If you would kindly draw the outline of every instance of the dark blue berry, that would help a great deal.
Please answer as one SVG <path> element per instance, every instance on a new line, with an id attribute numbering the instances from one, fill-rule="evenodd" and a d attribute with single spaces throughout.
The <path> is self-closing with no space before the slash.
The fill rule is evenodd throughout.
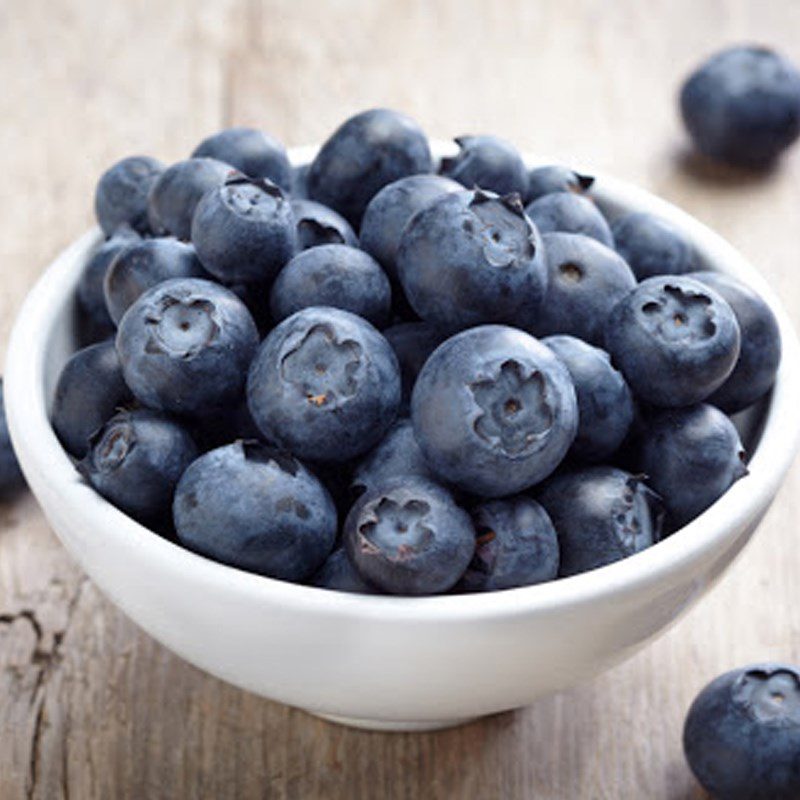
<path id="1" fill-rule="evenodd" d="M 469 566 L 456 589 L 464 591 L 492 591 L 536 584 L 555 579 L 558 575 L 559 549 L 556 531 L 548 515 L 538 503 L 526 497 L 517 496 L 483 503 L 472 510 L 472 517 L 477 536 L 475 552 Z"/>
<path id="2" fill-rule="evenodd" d="M 265 178 L 287 190 L 291 189 L 292 170 L 285 148 L 281 143 L 261 130 L 243 127 L 233 127 L 221 131 L 204 139 L 195 149 L 192 154 L 192 158 L 209 157 L 229 164 L 247 176 L 253 178 Z"/>
<path id="3" fill-rule="evenodd" d="M 733 311 L 723 298 L 703 284 L 685 276 L 653 277 L 643 282 L 616 306 L 607 320 L 605 335 L 606 349 L 636 395 L 652 404 L 662 406 L 684 406 L 703 401 L 722 385 L 734 368 L 740 349 L 740 333 Z"/>
<path id="4" fill-rule="evenodd" d="M 197 205 L 192 222 L 191 237 L 198 256 L 204 267 L 219 280 L 225 282 L 270 282 L 294 254 L 297 248 L 295 222 L 291 204 L 277 185 L 266 180 L 231 176 L 224 184 L 207 191 Z"/>
<path id="5" fill-rule="evenodd" d="M 79 470 L 97 491 L 121 510 L 143 523 L 159 523 L 168 519 L 175 487 L 182 474 L 197 455 L 197 448 L 187 431 L 178 423 L 164 414 L 145 409 L 119 412 L 91 437 L 89 450 L 79 465 Z"/>
<path id="6" fill-rule="evenodd" d="M 613 366 L 606 352 L 571 336 L 552 336 L 541 341 L 563 362 L 570 374 L 576 391 L 579 414 L 578 430 L 569 454 L 580 460 L 598 462 L 604 460 L 615 454 L 625 440 L 634 421 L 635 409 L 632 394 L 623 377 Z"/>
<path id="7" fill-rule="evenodd" d="M 417 441 L 433 471 L 444 480 L 477 495 L 495 497 L 517 492 L 532 486 L 547 477 L 559 464 L 573 442 L 578 424 L 578 411 L 574 387 L 566 367 L 540 342 L 519 330 L 504 326 L 481 326 L 463 332 L 449 339 L 436 349 L 422 368 L 413 391 L 411 411 Z"/>
<path id="8" fill-rule="evenodd" d="M 309 198 L 329 206 L 341 214 L 354 226 L 358 225 L 368 203 L 377 192 L 386 185 L 405 176 L 432 171 L 431 155 L 426 137 L 416 122 L 403 114 L 385 109 L 373 109 L 356 115 L 344 122 L 324 144 L 310 166 L 306 179 Z"/>
<path id="9" fill-rule="evenodd" d="M 532 220 L 542 234 L 557 232 L 581 234 L 595 239 L 609 247 L 614 248 L 614 240 L 609 225 L 595 204 L 586 197 L 571 192 L 557 192 L 542 196 L 527 205 L 525 212 Z"/>
<path id="10" fill-rule="evenodd" d="M 3 381 L 0 377 L 0 497 L 5 498 L 12 495 L 24 487 L 25 481 L 12 445 L 5 410 L 5 404 L 3 390 Z"/>
<path id="11" fill-rule="evenodd" d="M 690 75 L 681 90 L 680 105 L 684 122 L 697 149 L 712 158 L 735 165 L 759 168 L 769 165 L 800 136 L 800 73 L 790 61 L 768 48 L 757 46 L 733 46 L 713 55 Z"/>
<path id="12" fill-rule="evenodd" d="M 73 354 L 62 369 L 55 390 L 51 415 L 53 427 L 64 448 L 75 457 L 82 458 L 87 451 L 90 437 L 120 409 L 132 402 L 133 396 L 124 380 L 119 359 L 112 339 L 104 342 L 92 345 Z"/>
<path id="13" fill-rule="evenodd" d="M 310 307 L 296 313 L 279 324 L 264 340 L 250 368 L 247 392 L 251 414 L 265 437 L 287 448 L 299 457 L 315 461 L 345 461 L 366 452 L 381 439 L 396 417 L 401 397 L 400 375 L 396 357 L 388 343 L 368 322 L 346 311 L 327 307 Z"/>
<path id="14" fill-rule="evenodd" d="M 467 568 L 475 548 L 475 532 L 468 514 L 458 507 L 447 490 L 421 478 L 403 476 L 359 497 L 348 515 L 344 527 L 344 539 L 348 554 L 360 574 L 380 589 L 391 594 L 426 595 L 444 592 L 453 587 Z"/>
<path id="15" fill-rule="evenodd" d="M 658 496 L 643 483 L 642 478 L 612 467 L 596 466 L 558 474 L 547 482 L 535 496 L 544 507 L 557 530 L 560 548 L 560 576 L 571 576 L 615 562 L 647 548 L 659 540 L 661 532 L 662 513 Z"/>
<path id="16" fill-rule="evenodd" d="M 767 663 L 737 669 L 720 676 L 703 689 L 691 706 L 684 726 L 683 743 L 687 760 L 698 781 L 718 800 L 796 800 L 800 795 L 800 669 L 790 665 Z"/>
<path id="17" fill-rule="evenodd" d="M 311 585 L 321 588 L 352 593 L 369 594 L 376 594 L 377 590 L 364 580 L 353 565 L 344 547 L 338 547 L 331 553 L 322 566 L 314 575 L 311 580 Z"/>
<path id="18" fill-rule="evenodd" d="M 547 165 L 530 170 L 528 178 L 528 189 L 524 202 L 529 203 L 545 195 L 558 192 L 568 192 L 578 194 L 586 194 L 595 181 L 593 177 L 580 174 L 562 165 Z"/>
<path id="19" fill-rule="evenodd" d="M 689 242 L 675 227 L 665 220 L 647 212 L 633 212 L 624 215 L 615 220 L 612 226 L 612 232 L 617 252 L 625 259 L 639 281 L 658 275 L 683 274 L 694 269 L 695 255 Z"/>
<path id="20" fill-rule="evenodd" d="M 350 224 L 338 213 L 324 205 L 311 200 L 299 199 L 292 199 L 291 206 L 296 225 L 297 249 L 304 250 L 324 244 L 342 244 L 357 247 L 359 242 Z"/>
<path id="21" fill-rule="evenodd" d="M 747 474 L 744 450 L 735 427 L 728 417 L 712 405 L 702 404 L 686 408 L 664 410 L 655 414 L 649 421 L 641 437 L 640 452 L 640 470 L 647 475 L 648 484 L 661 496 L 673 527 L 678 528 L 690 522 L 722 496 L 735 481 Z"/>
<path id="22" fill-rule="evenodd" d="M 117 335 L 116 344 L 126 382 L 139 400 L 150 408 L 185 414 L 208 414 L 216 408 L 237 404 L 242 395 L 249 365 L 258 345 L 258 331 L 245 305 L 231 292 L 215 283 L 197 279 L 176 279 L 159 284 L 140 297 L 123 317 Z"/>
<path id="23" fill-rule="evenodd" d="M 177 487 L 173 507 L 174 522 L 178 539 L 189 548 L 223 563 L 282 580 L 303 581 L 312 576 L 323 564 L 334 546 L 337 526 L 336 508 L 325 487 L 296 459 L 258 442 L 240 441 L 212 451 L 200 457 L 186 471 Z"/>
<path id="24" fill-rule="evenodd" d="M 481 188 L 502 195 L 516 193 L 522 198 L 526 196 L 528 189 L 528 174 L 523 160 L 517 149 L 509 142 L 496 136 L 486 135 L 457 137 L 455 141 L 459 148 L 458 155 L 442 159 L 439 173 L 456 181 L 468 189 Z"/>
<path id="25" fill-rule="evenodd" d="M 400 281 L 411 306 L 422 319 L 445 329 L 456 330 L 488 322 L 502 322 L 523 327 L 532 323 L 540 307 L 547 283 L 547 268 L 541 239 L 536 228 L 524 213 L 519 199 L 513 196 L 503 198 L 479 190 L 447 194 L 413 217 L 402 235 L 397 261 Z"/>
<path id="26" fill-rule="evenodd" d="M 271 312 L 275 323 L 308 306 L 329 306 L 344 309 L 362 317 L 379 328 L 387 323 L 391 310 L 391 287 L 388 279 L 378 263 L 367 253 L 359 249 L 341 244 L 330 244 L 317 246 L 299 253 L 280 272 L 271 289 Z"/>
<path id="27" fill-rule="evenodd" d="M 446 338 L 442 332 L 425 322 L 402 322 L 394 325 L 384 330 L 383 334 L 396 354 L 400 367 L 402 383 L 402 409 L 405 413 L 409 407 L 411 394 L 418 375 L 425 362 L 432 352 Z"/>
<path id="28" fill-rule="evenodd" d="M 106 236 L 111 236 L 120 225 L 128 225 L 141 234 L 150 232 L 148 217 L 148 196 L 153 185 L 165 169 L 164 165 L 155 159 L 144 156 L 133 156 L 121 160 L 110 167 L 100 178 L 95 192 L 95 211 L 98 222 Z"/>

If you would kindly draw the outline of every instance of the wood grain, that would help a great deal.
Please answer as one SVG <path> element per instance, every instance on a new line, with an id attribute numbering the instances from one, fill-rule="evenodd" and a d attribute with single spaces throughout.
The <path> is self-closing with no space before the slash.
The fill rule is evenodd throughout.
<path id="1" fill-rule="evenodd" d="M 676 202 L 724 234 L 763 270 L 779 291 L 796 323 L 800 323 L 800 235 L 800 147 L 773 173 L 757 180 L 702 169 L 688 157 L 674 106 L 674 93 L 683 74 L 702 54 L 730 41 L 757 39 L 772 43 L 800 61 L 800 5 L 789 0 L 652 0 L 577 0 L 482 2 L 247 0 L 101 3 L 0 0 L 0 341 L 5 342 L 15 311 L 47 261 L 90 223 L 92 186 L 103 167 L 122 154 L 145 152 L 174 160 L 188 153 L 202 135 L 230 122 L 259 124 L 294 145 L 320 139 L 350 112 L 375 104 L 401 108 L 418 117 L 432 136 L 497 131 L 529 150 L 634 180 Z M 681 720 L 694 693 L 716 673 L 743 662 L 773 658 L 800 661 L 798 520 L 800 516 L 800 469 L 796 466 L 755 541 L 711 596 L 661 640 L 628 663 L 593 682 L 520 711 L 433 735 L 385 735 L 345 730 L 234 689 L 194 670 L 143 635 L 87 583 L 57 542 L 30 496 L 0 509 L 0 798 L 526 798 L 659 798 L 687 800 L 701 796 L 683 762 L 680 745 Z"/>

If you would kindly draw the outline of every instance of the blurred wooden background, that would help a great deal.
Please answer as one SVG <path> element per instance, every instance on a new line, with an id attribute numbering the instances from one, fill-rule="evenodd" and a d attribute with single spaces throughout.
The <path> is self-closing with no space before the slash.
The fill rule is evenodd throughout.
<path id="1" fill-rule="evenodd" d="M 320 140 L 349 113 L 380 104 L 414 114 L 433 137 L 495 131 L 528 150 L 630 179 L 674 201 L 728 237 L 769 277 L 800 324 L 800 145 L 773 174 L 757 179 L 704 170 L 688 158 L 673 101 L 678 82 L 702 55 L 731 41 L 758 40 L 775 45 L 800 62 L 800 4 L 791 0 L 629 0 L 449 1 L 397 0 L 183 0 L 179 2 L 0 0 L 0 344 L 4 345 L 15 313 L 32 283 L 57 252 L 91 224 L 91 195 L 102 168 L 123 155 L 142 151 L 168 160 L 186 157 L 201 136 L 231 123 L 258 124 L 292 145 Z M 683 761 L 679 737 L 684 713 L 696 691 L 719 671 L 754 659 L 800 660 L 798 521 L 800 517 L 800 468 L 796 467 L 755 541 L 713 594 L 657 644 L 595 682 L 521 710 L 450 731 L 423 735 L 370 734 L 339 728 L 224 685 L 180 661 L 137 630 L 88 583 L 60 547 L 30 496 L 0 509 L 0 798 L 427 798 L 656 799 L 685 800 L 701 797 Z"/>

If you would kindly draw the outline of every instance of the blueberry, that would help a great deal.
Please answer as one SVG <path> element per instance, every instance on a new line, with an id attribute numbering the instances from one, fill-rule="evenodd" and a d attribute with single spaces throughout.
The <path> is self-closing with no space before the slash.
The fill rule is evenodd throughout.
<path id="1" fill-rule="evenodd" d="M 291 185 L 291 195 L 293 199 L 308 199 L 307 178 L 310 164 L 304 164 L 292 168 Z"/>
<path id="2" fill-rule="evenodd" d="M 107 241 L 103 243 L 93 252 L 82 273 L 77 288 L 78 325 L 83 341 L 92 343 L 114 335 L 115 325 L 108 312 L 104 291 L 104 283 L 106 272 L 117 255 L 130 244 L 139 241 L 139 235 L 128 226 L 120 226 Z"/>
<path id="3" fill-rule="evenodd" d="M 384 330 L 383 334 L 396 354 L 400 366 L 402 385 L 402 403 L 401 408 L 405 411 L 409 408 L 411 394 L 418 375 L 428 357 L 444 340 L 444 335 L 437 329 L 425 322 L 402 322 L 394 325 Z"/>
<path id="4" fill-rule="evenodd" d="M 402 177 L 431 171 L 432 161 L 427 139 L 418 124 L 406 115 L 386 109 L 373 109 L 358 114 L 345 121 L 324 144 L 310 166 L 307 176 L 308 197 L 329 206 L 341 214 L 352 224 L 357 226 L 369 201 L 384 186 Z"/>
<path id="5" fill-rule="evenodd" d="M 514 493 L 532 486 L 547 477 L 559 464 L 573 442 L 578 424 L 578 412 L 575 391 L 567 369 L 543 344 L 521 331 L 506 326 L 481 326 L 463 332 L 449 339 L 434 351 L 420 372 L 412 396 L 412 418 L 417 441 L 433 471 L 443 479 L 475 494 L 492 497 Z"/>
<path id="6" fill-rule="evenodd" d="M 0 497 L 5 498 L 15 493 L 25 485 L 25 481 L 17 460 L 11 441 L 5 410 L 3 387 L 3 379 L 0 377 Z"/>
<path id="7" fill-rule="evenodd" d="M 623 377 L 612 365 L 606 352 L 571 336 L 552 336 L 541 341 L 564 363 L 573 381 L 577 397 L 579 422 L 576 438 L 568 454 L 580 460 L 597 462 L 602 461 L 615 454 L 625 440 L 634 421 L 635 409 L 633 398 L 629 388 Z"/>
<path id="8" fill-rule="evenodd" d="M 342 546 L 334 550 L 321 567 L 314 575 L 311 580 L 312 585 L 322 588 L 352 593 L 371 594 L 376 594 L 377 590 L 365 581 L 359 574 L 347 555 L 346 551 Z"/>
<path id="9" fill-rule="evenodd" d="M 299 199 L 292 199 L 291 205 L 296 225 L 297 249 L 304 250 L 324 244 L 345 244 L 356 248 L 359 242 L 351 226 L 341 215 L 324 205 L 311 200 Z"/>
<path id="10" fill-rule="evenodd" d="M 354 470 L 351 486 L 357 494 L 378 489 L 390 480 L 404 476 L 411 476 L 435 480 L 416 440 L 412 424 L 408 418 L 396 421 L 386 435 L 363 459 Z"/>
<path id="11" fill-rule="evenodd" d="M 271 292 L 271 310 L 273 319 L 277 322 L 304 308 L 311 306 L 329 306 L 344 309 L 360 316 L 379 327 L 385 325 L 389 318 L 391 309 L 391 287 L 388 279 L 378 263 L 368 254 L 359 249 L 341 244 L 319 245 L 300 253 L 291 260 L 278 275 Z"/>
<path id="12" fill-rule="evenodd" d="M 561 560 L 559 574 L 564 577 L 578 574 L 621 560 L 652 545 L 660 538 L 662 515 L 659 498 L 643 483 L 641 478 L 615 468 L 606 466 L 595 466 L 559 474 L 546 483 L 536 496 L 549 515 L 558 534 Z"/>
<path id="13" fill-rule="evenodd" d="M 266 178 L 288 191 L 291 187 L 292 170 L 285 148 L 280 142 L 260 130 L 243 127 L 233 127 L 221 131 L 204 139 L 193 151 L 192 158 L 208 157 L 216 159 L 230 165 L 245 175 L 252 178 Z"/>
<path id="14" fill-rule="evenodd" d="M 696 69 L 685 82 L 680 92 L 680 106 L 684 122 L 697 149 L 711 158 L 734 165 L 759 168 L 769 165 L 800 136 L 800 73 L 786 58 L 767 48 L 756 46 L 733 46 L 713 55 Z"/>
<path id="15" fill-rule="evenodd" d="M 278 186 L 266 180 L 232 176 L 222 185 L 209 190 L 198 203 L 192 221 L 191 236 L 199 258 L 205 268 L 220 281 L 270 282 L 294 254 L 297 248 L 295 222 L 291 204 Z"/>
<path id="16" fill-rule="evenodd" d="M 252 418 L 245 399 L 236 405 L 226 409 L 224 413 L 215 412 L 207 415 L 197 415 L 187 420 L 187 425 L 194 440 L 202 453 L 234 442 L 238 440 L 258 440 L 262 438 L 259 430 Z"/>
<path id="17" fill-rule="evenodd" d="M 133 397 L 123 378 L 120 362 L 113 339 L 84 348 L 72 355 L 61 371 L 55 390 L 51 415 L 52 425 L 64 448 L 73 456 L 81 458 L 86 454 L 90 437 L 122 407 L 132 402 Z"/>
<path id="18" fill-rule="evenodd" d="M 555 579 L 558 575 L 559 549 L 556 531 L 548 515 L 538 503 L 526 497 L 518 496 L 488 502 L 478 506 L 471 512 L 477 535 L 476 548 L 472 560 L 457 588 L 463 591 L 492 591 L 536 584 Z"/>
<path id="19" fill-rule="evenodd" d="M 147 290 L 169 279 L 208 277 L 196 255 L 195 249 L 190 245 L 172 238 L 156 238 L 131 243 L 119 252 L 107 269 L 104 280 L 104 296 L 107 310 L 114 324 L 118 325 L 127 309 Z"/>
<path id="20" fill-rule="evenodd" d="M 478 190 L 447 194 L 413 217 L 402 236 L 397 258 L 399 277 L 410 304 L 423 320 L 446 329 L 456 330 L 487 322 L 501 322 L 523 326 L 535 319 L 545 293 L 547 272 L 544 249 L 538 231 L 525 214 L 519 199 L 514 196 L 502 197 Z"/>
<path id="21" fill-rule="evenodd" d="M 620 217 L 612 224 L 612 232 L 617 252 L 625 259 L 639 281 L 658 275 L 683 274 L 689 272 L 694 268 L 695 255 L 690 244 L 674 226 L 661 218 L 646 212 L 631 212 Z"/>
<path id="22" fill-rule="evenodd" d="M 719 800 L 796 800 L 800 795 L 800 669 L 790 665 L 770 663 L 749 666 L 726 673 L 708 684 L 694 701 L 686 719 L 683 735 L 684 750 L 691 769 L 704 788 Z"/>
<path id="23" fill-rule="evenodd" d="M 659 411 L 650 419 L 640 444 L 640 468 L 648 477 L 648 484 L 662 496 L 670 521 L 676 529 L 685 525 L 713 504 L 737 480 L 748 473 L 744 462 L 745 455 L 737 430 L 727 416 L 712 405 L 701 404 L 692 407 Z"/>
<path id="24" fill-rule="evenodd" d="M 175 279 L 159 284 L 141 296 L 125 314 L 118 329 L 116 344 L 126 382 L 142 403 L 154 409 L 189 414 L 211 413 L 215 408 L 234 404 L 241 398 L 249 364 L 258 346 L 257 329 L 247 308 L 232 292 L 212 282 L 198 279 Z"/>
<path id="25" fill-rule="evenodd" d="M 744 409 L 764 396 L 772 387 L 781 359 L 781 337 L 777 321 L 772 311 L 760 296 L 748 286 L 732 277 L 720 273 L 700 272 L 690 276 L 717 292 L 732 308 L 741 332 L 741 346 L 739 356 L 733 371 L 720 388 L 711 395 L 709 401 L 727 413 L 733 413 Z"/>
<path id="26" fill-rule="evenodd" d="M 344 527 L 344 541 L 349 557 L 364 578 L 386 593 L 408 595 L 427 595 L 445 592 L 454 586 L 467 568 L 475 548 L 475 532 L 468 514 L 456 504 L 448 491 L 434 483 L 420 478 L 405 476 L 388 482 L 377 489 L 360 496 L 348 515 Z"/>
<path id="27" fill-rule="evenodd" d="M 163 414 L 145 409 L 119 412 L 92 436 L 88 452 L 78 466 L 81 473 L 98 492 L 121 510 L 143 523 L 157 524 L 168 518 L 175 488 L 182 474 L 197 455 L 197 449 L 189 434 L 180 424 Z"/>
<path id="28" fill-rule="evenodd" d="M 345 461 L 366 452 L 382 438 L 396 416 L 401 397 L 400 375 L 396 357 L 385 339 L 366 321 L 346 311 L 327 307 L 310 307 L 296 313 L 279 324 L 264 340 L 250 368 L 247 391 L 249 406 L 254 419 L 266 438 L 287 448 L 299 457 L 315 461 Z"/>
<path id="29" fill-rule="evenodd" d="M 235 282 L 223 284 L 242 301 L 250 312 L 260 333 L 264 335 L 274 326 L 270 309 L 270 300 L 271 282 Z"/>
<path id="30" fill-rule="evenodd" d="M 241 441 L 212 451 L 200 457 L 187 469 L 176 490 L 173 508 L 174 521 L 178 539 L 187 547 L 220 562 L 278 579 L 293 581 L 305 581 L 322 566 L 334 546 L 337 524 L 335 505 L 324 486 L 299 462 L 289 455 L 257 442 Z"/>
<path id="31" fill-rule="evenodd" d="M 529 203 L 545 195 L 558 192 L 568 192 L 578 194 L 586 194 L 595 181 L 593 177 L 580 174 L 566 167 L 559 165 L 547 165 L 530 170 L 528 178 L 528 189 L 525 201 Z"/>
<path id="32" fill-rule="evenodd" d="M 95 192 L 95 211 L 98 222 L 106 236 L 111 236 L 120 225 L 126 224 L 140 233 L 149 233 L 148 210 L 148 196 L 152 186 L 164 171 L 164 165 L 155 159 L 144 156 L 133 156 L 121 160 L 110 167 L 100 178 Z"/>
<path id="33" fill-rule="evenodd" d="M 150 227 L 157 234 L 170 234 L 187 241 L 190 237 L 192 219 L 196 207 L 205 192 L 223 184 L 233 169 L 230 165 L 212 158 L 194 158 L 178 162 L 167 168 L 152 185 L 148 199 L 148 215 Z"/>
<path id="34" fill-rule="evenodd" d="M 468 189 L 478 187 L 502 195 L 516 193 L 522 198 L 526 196 L 528 189 L 528 176 L 526 167 L 519 152 L 512 144 L 501 138 L 489 135 L 456 137 L 455 141 L 459 148 L 459 152 L 456 156 L 442 159 L 439 173 L 456 181 Z"/>
<path id="35" fill-rule="evenodd" d="M 722 385 L 733 369 L 739 354 L 740 344 L 739 328 L 730 306 L 721 296 L 701 283 L 684 276 L 648 278 L 617 305 L 607 320 L 605 336 L 606 348 L 636 395 L 648 402 L 660 406 L 683 406 L 701 402 Z"/>
<path id="36" fill-rule="evenodd" d="M 525 210 L 542 234 L 557 232 L 581 234 L 595 239 L 609 247 L 614 248 L 614 240 L 609 225 L 597 207 L 590 199 L 574 193 L 558 192 L 545 195 L 528 204 Z"/>
<path id="37" fill-rule="evenodd" d="M 371 200 L 365 211 L 361 224 L 360 235 L 362 247 L 380 262 L 391 278 L 397 279 L 396 259 L 402 233 L 412 217 L 445 194 L 462 190 L 462 186 L 451 179 L 436 175 L 412 175 L 391 183 L 379 191 Z"/>
<path id="38" fill-rule="evenodd" d="M 604 325 L 613 307 L 636 287 L 636 280 L 628 265 L 618 254 L 595 239 L 580 234 L 564 233 L 550 233 L 543 236 L 545 255 L 549 277 L 545 299 L 531 326 L 537 335 L 566 334 L 575 336 L 593 344 L 602 344 L 604 339 Z"/>

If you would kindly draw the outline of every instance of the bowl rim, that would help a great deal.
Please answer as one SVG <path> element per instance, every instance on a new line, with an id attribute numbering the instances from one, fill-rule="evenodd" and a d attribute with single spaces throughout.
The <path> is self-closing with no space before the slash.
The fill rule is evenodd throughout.
<path id="1" fill-rule="evenodd" d="M 596 178 L 591 195 L 608 208 L 644 210 L 667 219 L 685 233 L 705 260 L 726 265 L 725 270 L 757 290 L 775 313 L 781 331 L 783 355 L 764 420 L 761 437 L 749 463 L 750 474 L 692 522 L 653 547 L 622 560 L 585 573 L 540 584 L 487 593 L 411 597 L 353 594 L 281 581 L 210 560 L 152 532 L 113 506 L 81 479 L 55 435 L 49 422 L 45 392 L 46 347 L 67 293 L 72 291 L 87 257 L 103 236 L 95 227 L 68 246 L 42 274 L 24 302 L 13 327 L 7 355 L 5 399 L 11 438 L 30 483 L 46 482 L 48 495 L 62 497 L 65 506 L 91 534 L 103 529 L 105 547 L 136 548 L 145 557 L 158 560 L 163 571 L 179 576 L 189 573 L 212 590 L 231 592 L 261 602 L 327 616 L 443 623 L 513 617 L 596 602 L 607 596 L 631 593 L 659 584 L 691 565 L 725 549 L 723 545 L 737 536 L 737 524 L 743 519 L 753 520 L 769 503 L 791 465 L 800 437 L 800 346 L 787 313 L 762 276 L 726 240 L 681 209 L 643 189 L 616 178 L 590 171 Z M 317 146 L 290 148 L 291 162 L 296 166 L 311 161 Z M 453 144 L 431 141 L 432 149 L 437 158 L 454 150 Z M 526 155 L 527 167 L 555 162 Z"/>

